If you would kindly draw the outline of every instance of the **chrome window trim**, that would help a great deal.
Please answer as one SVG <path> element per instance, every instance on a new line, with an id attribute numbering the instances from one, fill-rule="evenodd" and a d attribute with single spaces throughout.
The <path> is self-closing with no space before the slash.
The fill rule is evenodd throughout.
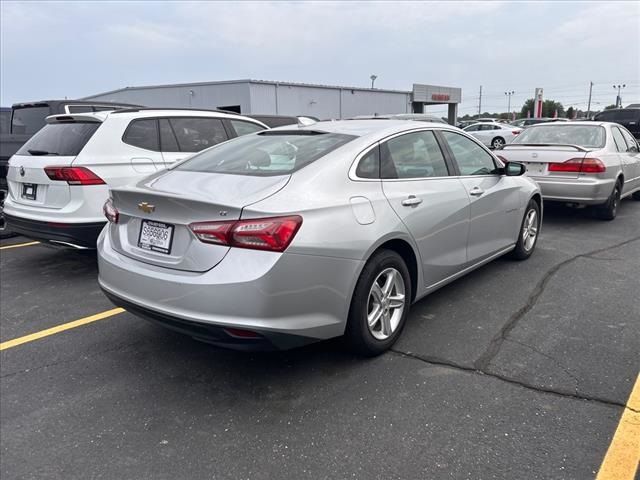
<path id="1" fill-rule="evenodd" d="M 391 134 L 376 141 L 375 143 L 368 146 L 359 153 L 356 156 L 350 167 L 348 174 L 350 180 L 361 182 L 375 182 L 390 181 L 394 182 L 403 181 L 420 181 L 433 179 L 458 178 L 456 175 L 451 175 L 435 177 L 417 177 L 401 179 L 382 179 L 384 178 L 371 179 L 358 177 L 356 174 L 357 167 L 361 159 L 374 148 L 378 147 L 383 143 L 399 136 L 418 132 L 429 131 L 433 132 L 437 130 L 442 131 L 451 131 L 458 134 L 457 129 L 437 127 L 424 127 L 420 128 L 415 128 Z M 444 158 L 446 152 L 442 152 Z M 469 134 L 465 136 L 472 138 Z"/>

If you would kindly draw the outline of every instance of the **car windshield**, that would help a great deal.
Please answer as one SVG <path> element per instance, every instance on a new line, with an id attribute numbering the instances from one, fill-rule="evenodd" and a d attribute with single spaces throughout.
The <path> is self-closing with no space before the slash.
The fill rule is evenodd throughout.
<path id="1" fill-rule="evenodd" d="M 296 131 L 292 132 L 280 131 L 265 131 L 257 134 L 239 137 L 204 151 L 192 157 L 188 160 L 176 166 L 176 170 L 181 170 L 214 173 L 221 173 L 256 176 L 271 176 L 289 174 L 309 164 L 355 138 L 354 136 L 342 134 L 307 131 Z"/>
<path id="2" fill-rule="evenodd" d="M 67 123 L 54 123 L 46 125 L 32 137 L 18 150 L 17 155 L 31 155 L 35 156 L 48 155 L 73 156 L 77 156 L 101 124 L 96 122 L 69 122 Z"/>
<path id="3" fill-rule="evenodd" d="M 584 147 L 595 148 L 603 147 L 605 142 L 605 132 L 604 128 L 600 126 L 574 125 L 569 125 L 555 123 L 547 125 L 540 125 L 523 130 L 513 142 L 513 144 L 555 144 L 576 145 Z"/>

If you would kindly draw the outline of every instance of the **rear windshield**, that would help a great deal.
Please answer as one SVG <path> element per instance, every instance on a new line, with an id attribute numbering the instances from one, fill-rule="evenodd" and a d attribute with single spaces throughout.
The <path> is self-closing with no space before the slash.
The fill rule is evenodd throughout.
<path id="1" fill-rule="evenodd" d="M 202 152 L 176 167 L 176 170 L 182 170 L 215 173 L 222 173 L 257 176 L 269 176 L 289 174 L 309 164 L 356 137 L 344 134 L 307 132 L 303 134 L 292 132 L 263 132 L 261 133 L 239 137 Z"/>
<path id="2" fill-rule="evenodd" d="M 584 147 L 596 148 L 603 147 L 605 143 L 605 130 L 602 126 L 572 125 L 561 124 L 555 122 L 551 124 L 539 125 L 525 129 L 519 134 L 513 142 L 513 144 L 555 144 L 576 145 Z"/>
<path id="3" fill-rule="evenodd" d="M 62 123 L 47 124 L 36 134 L 32 137 L 18 150 L 17 155 L 46 155 L 75 156 L 79 154 L 82 149 L 101 124 L 96 122 L 84 123 L 78 122 Z"/>
<path id="4" fill-rule="evenodd" d="M 12 125 L 11 132 L 14 134 L 33 134 L 40 130 L 45 124 L 45 119 L 50 113 L 50 109 L 48 105 L 40 106 L 17 108 L 13 109 Z"/>
<path id="5" fill-rule="evenodd" d="M 604 111 L 598 114 L 594 118 L 598 121 L 608 121 L 612 122 L 625 121 L 632 121 L 640 118 L 640 109 L 625 109 L 619 110 Z"/>

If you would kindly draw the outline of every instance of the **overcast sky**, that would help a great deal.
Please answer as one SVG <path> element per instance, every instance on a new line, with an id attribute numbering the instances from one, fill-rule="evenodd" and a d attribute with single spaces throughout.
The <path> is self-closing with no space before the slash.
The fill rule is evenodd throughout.
<path id="1" fill-rule="evenodd" d="M 370 86 L 369 75 L 377 74 L 376 87 L 409 90 L 414 82 L 463 87 L 463 101 L 460 114 L 477 112 L 479 86 L 483 86 L 483 111 L 507 111 L 505 91 L 513 90 L 512 111 L 533 95 L 534 87 L 544 87 L 546 97 L 586 110 L 589 81 L 594 81 L 594 110 L 615 102 L 614 84 L 627 83 L 622 95 L 624 104 L 640 102 L 640 2 L 493 2 L 243 2 L 103 2 L 0 1 L 1 62 L 0 102 L 5 107 L 15 102 L 55 98 L 76 98 L 128 86 L 250 78 L 350 86 Z M 446 111 L 441 107 L 431 107 L 434 114 Z"/>

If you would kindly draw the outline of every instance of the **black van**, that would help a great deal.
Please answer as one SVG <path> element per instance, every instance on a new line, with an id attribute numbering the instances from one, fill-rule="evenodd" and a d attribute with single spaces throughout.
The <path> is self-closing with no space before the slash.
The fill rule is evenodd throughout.
<path id="1" fill-rule="evenodd" d="M 623 109 L 613 109 L 602 111 L 594 116 L 594 121 L 602 121 L 618 123 L 626 128 L 636 139 L 640 139 L 640 108 L 625 108 Z"/>

